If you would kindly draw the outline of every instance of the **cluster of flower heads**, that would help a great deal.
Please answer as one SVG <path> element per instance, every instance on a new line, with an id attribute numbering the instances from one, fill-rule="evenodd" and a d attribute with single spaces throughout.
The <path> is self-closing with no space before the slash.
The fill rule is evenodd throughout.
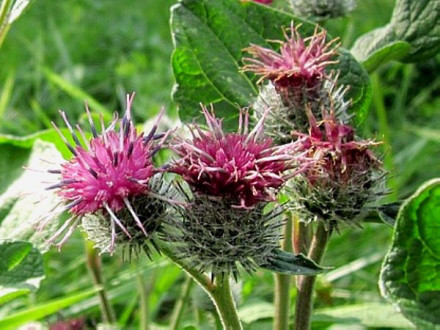
<path id="1" fill-rule="evenodd" d="M 302 145 L 301 150 L 315 162 L 299 175 L 290 181 L 289 186 L 293 191 L 295 208 L 300 214 L 303 221 L 323 220 L 330 224 L 340 220 L 348 222 L 358 219 L 377 198 L 384 193 L 379 190 L 384 177 L 381 164 L 373 155 L 371 150 L 377 143 L 356 138 L 354 128 L 347 123 L 351 117 L 346 113 L 351 103 L 343 99 L 348 88 L 337 84 L 338 73 L 329 70 L 329 66 L 336 63 L 337 50 L 336 39 L 326 42 L 326 32 L 317 28 L 311 37 L 302 38 L 293 22 L 290 28 L 291 34 L 284 33 L 286 41 L 280 42 L 280 52 L 254 45 L 246 49 L 254 58 L 245 58 L 243 70 L 252 72 L 260 76 L 259 82 L 270 81 L 261 88 L 260 95 L 253 106 L 258 118 L 265 109 L 270 108 L 267 131 L 280 144 L 297 139 Z"/>
<path id="2" fill-rule="evenodd" d="M 222 121 L 216 117 L 213 108 L 201 107 L 207 126 L 203 128 L 195 124 L 190 127 L 192 139 L 178 136 L 168 139 L 170 132 L 156 134 L 160 116 L 151 132 L 146 136 L 136 131 L 130 113 L 133 96 L 127 98 L 127 109 L 122 119 L 115 118 L 107 128 L 101 120 L 101 133 L 97 131 L 90 113 L 87 109 L 92 135 L 90 142 L 78 124 L 75 131 L 63 111 L 61 114 L 76 145 L 72 146 L 56 126 L 58 132 L 73 155 L 72 159 L 62 164 L 60 169 L 49 171 L 58 176 L 58 182 L 47 189 L 56 191 L 62 202 L 62 211 L 68 211 L 71 216 L 49 240 L 51 243 L 64 234 L 57 246 L 61 247 L 79 224 L 101 252 L 114 253 L 116 243 L 129 248 L 129 253 L 145 250 L 147 256 L 151 254 L 150 247 L 158 249 L 156 242 L 158 236 L 181 245 L 179 249 L 181 257 L 197 261 L 199 267 L 214 274 L 238 273 L 238 265 L 249 271 L 255 269 L 270 252 L 279 245 L 281 220 L 277 211 L 265 211 L 266 203 L 276 200 L 276 194 L 287 181 L 309 166 L 308 160 L 300 150 L 302 146 L 299 142 L 276 146 L 263 132 L 265 116 L 250 130 L 248 111 L 242 110 L 239 117 L 238 130 L 233 133 L 226 133 L 222 127 Z M 155 167 L 152 158 L 165 144 L 180 157 L 162 168 Z M 190 188 L 188 192 L 179 184 L 177 190 L 166 183 L 160 172 L 170 172 L 180 175 Z M 42 230 L 53 217 L 53 213 L 39 223 Z M 162 226 L 169 224 L 166 234 L 160 235 Z"/>
<path id="3" fill-rule="evenodd" d="M 168 139 L 170 132 L 156 133 L 162 111 L 151 131 L 147 136 L 137 132 L 131 118 L 133 95 L 127 97 L 127 109 L 122 119 L 115 117 L 107 128 L 101 119 L 101 130 L 99 134 L 88 109 L 87 113 L 93 137 L 89 141 L 79 125 L 74 130 L 63 111 L 61 114 L 70 132 L 75 145 L 71 145 L 55 125 L 56 129 L 74 156 L 51 173 L 58 175 L 59 181 L 47 189 L 54 189 L 61 200 L 62 210 L 72 215 L 48 241 L 52 242 L 64 235 L 57 245 L 61 246 L 80 223 L 101 252 L 114 253 L 116 243 L 130 247 L 129 252 L 143 250 L 150 256 L 150 246 L 159 249 L 154 239 L 164 239 L 176 245 L 180 258 L 187 259 L 194 267 L 214 275 L 238 274 L 240 267 L 249 272 L 264 264 L 278 246 L 281 238 L 282 208 L 270 206 L 277 194 L 287 183 L 295 197 L 293 202 L 303 221 L 321 220 L 332 225 L 340 220 L 349 222 L 360 217 L 377 195 L 376 188 L 384 175 L 381 164 L 370 151 L 377 143 L 356 138 L 354 129 L 347 124 L 346 111 L 350 103 L 344 100 L 346 88 L 337 85 L 337 74 L 328 73 L 328 66 L 335 64 L 336 49 L 335 40 L 326 43 L 326 33 L 317 29 L 311 37 L 303 39 L 292 22 L 290 36 L 285 32 L 286 41 L 281 43 L 280 53 L 253 44 L 248 50 L 255 58 L 245 59 L 244 71 L 251 71 L 261 76 L 260 81 L 268 80 L 254 106 L 257 120 L 252 129 L 248 110 L 240 110 L 237 132 L 226 132 L 222 126 L 222 120 L 216 117 L 214 110 L 201 106 L 206 126 L 194 124 L 189 126 L 190 136 L 186 137 L 175 134 Z M 163 146 L 173 150 L 178 157 L 159 169 L 154 165 L 153 157 Z M 187 188 L 178 182 L 174 187 L 166 183 L 160 172 L 170 172 L 178 175 L 187 183 Z M 40 221 L 40 229 L 44 228 L 54 216 L 55 211 Z"/>

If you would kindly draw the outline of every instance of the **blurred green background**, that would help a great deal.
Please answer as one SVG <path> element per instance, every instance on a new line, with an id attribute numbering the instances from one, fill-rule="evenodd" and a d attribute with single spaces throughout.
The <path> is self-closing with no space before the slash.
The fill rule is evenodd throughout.
<path id="1" fill-rule="evenodd" d="M 162 106 L 166 107 L 168 116 L 175 119 L 177 112 L 171 98 L 173 79 L 170 64 L 172 45 L 169 26 L 169 10 L 174 0 L 134 0 L 127 2 L 112 0 L 88 0 L 62 1 L 49 0 L 34 2 L 30 8 L 12 27 L 0 51 L 0 133 L 24 136 L 50 127 L 51 120 L 62 126 L 57 109 L 64 109 L 73 121 L 80 120 L 84 112 L 84 99 L 95 100 L 92 107 L 96 111 L 104 111 L 109 114 L 124 107 L 126 93 L 136 91 L 134 107 L 135 120 L 140 123 L 152 119 Z M 385 141 L 379 151 L 390 174 L 388 185 L 392 192 L 389 197 L 390 202 L 409 196 L 424 180 L 438 176 L 440 165 L 438 158 L 440 138 L 440 55 L 430 60 L 416 64 L 391 63 L 383 66 L 371 76 L 374 95 L 369 117 L 359 128 L 362 136 Z M 361 228 L 341 228 L 340 234 L 333 237 L 323 265 L 336 267 L 318 280 L 316 308 L 330 308 L 341 313 L 332 314 L 334 318 L 317 313 L 314 328 L 326 328 L 333 324 L 371 326 L 367 321 L 340 318 L 344 306 L 358 304 L 371 308 L 369 304 L 383 302 L 378 290 L 377 282 L 380 263 L 387 250 L 392 232 L 391 228 L 380 224 L 366 224 Z M 151 319 L 156 325 L 167 326 L 171 311 L 186 276 L 167 260 L 156 255 L 153 263 L 142 256 L 130 263 L 122 261 L 119 256 L 115 258 L 104 257 L 104 274 L 120 325 L 124 328 L 138 327 L 139 319 L 139 285 L 146 285 Z M 46 277 L 39 291 L 28 299 L 19 299 L 0 307 L 0 317 L 18 308 L 68 295 L 73 292 L 92 287 L 92 280 L 86 270 L 83 238 L 78 232 L 59 253 L 53 249 L 45 255 Z M 358 36 L 388 21 L 394 4 L 393 0 L 362 0 L 349 17 L 328 21 L 325 26 L 333 36 L 341 36 L 344 47 L 349 48 Z M 268 329 L 271 323 L 269 306 L 273 298 L 273 275 L 262 270 L 252 277 L 243 275 L 239 305 L 244 319 L 251 320 L 244 325 L 250 329 Z M 216 320 L 209 311 L 212 307 L 201 298 L 202 294 L 193 289 L 194 300 L 187 306 L 182 327 L 213 328 Z M 92 298 L 48 318 L 49 322 L 80 316 L 93 328 L 100 320 L 97 298 Z M 274 6 L 286 7 L 282 0 L 274 0 Z"/>

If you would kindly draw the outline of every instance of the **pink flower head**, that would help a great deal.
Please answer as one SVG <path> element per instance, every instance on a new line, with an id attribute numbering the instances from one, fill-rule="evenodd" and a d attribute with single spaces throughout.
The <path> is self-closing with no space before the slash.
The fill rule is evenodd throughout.
<path id="1" fill-rule="evenodd" d="M 290 36 L 284 30 L 285 42 L 277 41 L 281 44 L 279 52 L 253 44 L 244 50 L 253 56 L 253 58 L 243 58 L 245 65 L 242 70 L 253 72 L 260 76 L 259 83 L 265 79 L 271 80 L 278 90 L 300 87 L 314 88 L 318 81 L 326 76 L 325 67 L 338 62 L 331 59 L 337 54 L 335 50 L 337 38 L 327 43 L 325 30 L 320 31 L 316 28 L 314 34 L 308 38 L 303 38 L 298 31 L 299 26 L 295 27 L 292 21 L 290 29 Z"/>
<path id="2" fill-rule="evenodd" d="M 76 146 L 72 146 L 54 124 L 55 128 L 73 155 L 71 160 L 62 164 L 60 170 L 50 171 L 60 177 L 58 183 L 46 189 L 55 189 L 65 205 L 64 209 L 70 213 L 71 217 L 49 241 L 50 243 L 70 226 L 69 230 L 58 246 L 62 245 L 71 234 L 83 215 L 103 212 L 110 216 L 112 228 L 112 245 L 114 245 L 115 235 L 115 224 L 120 227 L 129 238 L 131 236 L 115 214 L 125 207 L 131 212 L 136 223 L 146 235 L 144 227 L 135 213 L 129 199 L 136 196 L 149 193 L 147 184 L 152 176 L 159 171 L 153 165 L 152 158 L 162 145 L 168 134 L 160 135 L 161 141 L 157 143 L 155 134 L 159 120 L 163 113 L 162 111 L 152 131 L 146 137 L 142 133 L 138 134 L 131 118 L 131 106 L 134 95 L 127 96 L 127 109 L 123 118 L 119 120 L 116 114 L 110 125 L 106 129 L 101 116 L 101 131 L 99 135 L 87 106 L 86 109 L 93 137 L 89 141 L 80 126 L 76 126 L 79 136 L 73 129 L 64 112 L 60 112 L 70 132 Z M 46 221 L 41 224 L 40 228 L 45 227 Z"/>
<path id="3" fill-rule="evenodd" d="M 323 121 L 318 123 L 312 113 L 309 111 L 310 128 L 309 135 L 298 133 L 293 133 L 303 138 L 301 141 L 303 150 L 308 152 L 308 156 L 316 160 L 316 165 L 305 170 L 305 174 L 311 184 L 319 184 L 324 185 L 329 184 L 346 185 L 351 184 L 357 180 L 357 176 L 362 176 L 368 174 L 371 169 L 379 167 L 380 162 L 373 154 L 370 148 L 377 145 L 377 142 L 365 140 L 359 141 L 355 140 L 355 134 L 354 130 L 351 126 L 338 122 L 333 112 L 329 113 L 323 113 Z"/>
<path id="4" fill-rule="evenodd" d="M 262 201 L 271 201 L 275 198 L 273 192 L 278 190 L 293 174 L 283 174 L 288 170 L 294 168 L 300 159 L 300 155 L 294 155 L 293 150 L 299 145 L 291 144 L 280 146 L 273 146 L 271 139 L 263 136 L 264 115 L 251 132 L 248 131 L 249 115 L 245 109 L 240 111 L 238 132 L 232 133 L 224 133 L 222 126 L 222 121 L 215 117 L 214 110 L 208 111 L 207 107 L 201 107 L 209 130 L 204 131 L 196 124 L 191 131 L 193 139 L 187 140 L 179 138 L 175 140 L 171 147 L 181 158 L 175 161 L 171 166 L 171 171 L 181 175 L 188 183 L 196 193 L 226 198 L 234 200 L 239 207 L 250 208 Z"/>

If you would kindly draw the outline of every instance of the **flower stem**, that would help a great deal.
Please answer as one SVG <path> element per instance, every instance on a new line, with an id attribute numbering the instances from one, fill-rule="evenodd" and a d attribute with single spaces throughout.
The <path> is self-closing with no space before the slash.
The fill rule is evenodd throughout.
<path id="1" fill-rule="evenodd" d="M 235 302 L 233 298 L 230 286 L 229 276 L 225 275 L 217 277 L 216 286 L 213 292 L 211 297 L 215 305 L 223 326 L 223 329 L 228 330 L 238 330 L 243 329 L 236 310 Z"/>
<path id="2" fill-rule="evenodd" d="M 297 283 L 298 290 L 296 300 L 295 319 L 294 330 L 310 330 L 311 317 L 313 302 L 313 292 L 316 276 L 299 276 Z M 308 257 L 319 264 L 323 256 L 331 233 L 331 229 L 327 230 L 323 223 L 319 222 L 309 250 Z"/>
<path id="3" fill-rule="evenodd" d="M 104 323 L 116 323 L 116 319 L 114 311 L 109 300 L 106 292 L 102 275 L 102 267 L 101 258 L 95 249 L 92 241 L 86 239 L 86 254 L 87 264 L 93 279 L 94 285 L 96 286 L 100 286 L 103 288 L 98 292 L 99 296 L 100 306 L 102 317 Z"/>
<path id="4" fill-rule="evenodd" d="M 224 329 L 229 330 L 239 330 L 243 328 L 239 320 L 234 300 L 233 299 L 229 282 L 229 276 L 226 275 L 217 277 L 214 284 L 209 277 L 204 274 L 197 271 L 178 258 L 176 256 L 172 248 L 167 244 L 161 241 L 159 244 L 161 252 L 177 264 L 202 287 L 207 293 L 215 305 L 217 312 L 222 322 Z"/>
<path id="5" fill-rule="evenodd" d="M 186 303 L 187 302 L 194 282 L 192 278 L 189 276 L 187 276 L 184 283 L 183 284 L 181 293 L 179 298 L 177 301 L 172 314 L 171 319 L 170 325 L 170 329 L 176 330 L 179 329 L 179 325 Z"/>
<path id="6" fill-rule="evenodd" d="M 291 275 L 275 274 L 275 307 L 274 326 L 274 330 L 287 330 L 289 325 L 290 297 L 290 291 L 292 279 Z M 284 240 L 282 246 L 283 250 L 289 252 L 293 251 L 292 237 L 293 225 L 293 221 L 292 217 L 288 217 L 285 224 L 284 229 Z"/>

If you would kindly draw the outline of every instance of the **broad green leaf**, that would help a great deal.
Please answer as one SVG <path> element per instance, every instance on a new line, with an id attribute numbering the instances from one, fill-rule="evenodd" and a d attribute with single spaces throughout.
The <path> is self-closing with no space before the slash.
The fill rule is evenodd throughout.
<path id="1" fill-rule="evenodd" d="M 2 258 L 0 261 L 0 276 L 4 272 L 6 272 L 12 269 L 18 265 L 29 253 L 32 247 L 31 243 L 23 242 L 4 242 L 0 244 L 0 254 Z"/>
<path id="2" fill-rule="evenodd" d="M 55 313 L 65 308 L 78 303 L 91 296 L 103 289 L 100 287 L 96 287 L 96 288 L 83 291 L 79 293 L 69 294 L 65 297 L 27 308 L 24 309 L 0 319 L 0 329 L 15 329 L 19 326 L 23 324 L 27 323 L 31 321 L 37 320 Z"/>
<path id="3" fill-rule="evenodd" d="M 349 305 L 315 310 L 312 317 L 312 329 L 328 328 L 326 326 L 333 324 L 356 327 L 361 326 L 376 328 L 391 328 L 406 329 L 413 328 L 412 324 L 399 313 L 394 310 L 392 306 L 378 303 L 368 303 L 370 304 Z M 260 320 L 273 318 L 275 314 L 275 310 L 273 304 L 264 301 L 261 301 L 239 307 L 238 314 L 243 323 L 250 324 Z"/>
<path id="4" fill-rule="evenodd" d="M 61 156 L 58 152 L 53 144 L 37 140 L 34 144 L 32 149 L 26 153 L 29 157 L 26 163 L 21 165 L 27 165 L 27 169 L 23 170 L 20 165 L 21 175 L 0 195 L 0 239 L 19 240 L 30 241 L 43 252 L 47 247 L 43 240 L 53 232 L 57 223 L 56 219 L 57 211 L 61 206 L 59 199 L 52 191 L 44 190 L 50 184 L 49 182 L 55 183 L 59 180 L 56 175 L 47 173 L 48 169 L 56 169 L 62 160 Z M 36 225 L 40 221 L 52 212 L 55 221 L 51 221 L 42 232 L 36 231 Z M 8 145 L 11 150 L 29 150 Z M 0 149 L 5 145 L 0 144 Z M 8 171 L 8 166 L 3 170 Z"/>
<path id="5" fill-rule="evenodd" d="M 234 0 L 182 0 L 172 8 L 171 28 L 175 48 L 172 57 L 172 65 L 176 81 L 173 96 L 179 107 L 181 120 L 189 123 L 200 116 L 200 103 L 214 104 L 219 116 L 229 120 L 237 116 L 239 107 L 249 106 L 257 95 L 256 76 L 251 81 L 247 75 L 239 71 L 242 65 L 243 49 L 252 43 L 274 48 L 275 44 L 268 44 L 267 39 L 284 40 L 283 29 L 289 26 L 292 20 L 297 24 L 302 23 L 301 32 L 304 36 L 313 34 L 314 25 L 291 15 L 253 2 L 245 2 Z M 351 86 L 348 97 L 353 100 L 353 110 L 360 119 L 364 117 L 371 99 L 369 77 L 360 64 L 346 51 L 342 50 L 339 57 L 339 64 L 335 68 L 340 70 L 340 83 Z"/>
<path id="6" fill-rule="evenodd" d="M 367 303 L 369 304 L 349 305 L 331 308 L 319 309 L 315 310 L 312 319 L 313 324 L 318 328 L 318 324 L 336 324 L 340 326 L 345 325 L 348 330 L 350 325 L 354 327 L 361 325 L 370 328 L 387 328 L 408 329 L 413 328 L 412 324 L 390 306 L 385 304 L 377 303 Z"/>
<path id="7" fill-rule="evenodd" d="M 325 269 L 316 264 L 313 260 L 309 259 L 301 254 L 297 254 L 297 255 L 280 250 L 274 250 L 271 256 L 267 258 L 266 263 L 259 266 L 265 269 L 275 272 L 290 275 L 315 275 L 323 272 Z"/>
<path id="8" fill-rule="evenodd" d="M 261 301 L 240 307 L 238 311 L 238 314 L 241 321 L 249 324 L 259 320 L 269 318 L 273 318 L 275 314 L 275 309 L 273 304 L 268 302 Z"/>
<path id="9" fill-rule="evenodd" d="M 436 0 L 396 0 L 396 4 L 390 21 L 388 25 L 369 32 L 360 37 L 355 43 L 352 49 L 353 53 L 358 60 L 366 65 L 369 70 L 373 70 L 378 64 L 382 64 L 391 60 L 400 60 L 404 62 L 417 62 L 431 57 L 437 54 L 440 49 L 440 1 Z"/>
<path id="10" fill-rule="evenodd" d="M 395 60 L 399 60 L 406 56 L 410 50 L 412 46 L 408 43 L 403 41 L 395 41 L 389 43 L 382 47 L 378 49 L 372 54 L 362 63 L 367 71 L 371 72 L 378 68 L 381 64 Z"/>
<path id="11" fill-rule="evenodd" d="M 415 324 L 421 327 L 432 328 L 440 326 L 440 208 L 440 179 L 435 179 L 426 183 L 412 196 L 404 203 L 398 215 L 392 245 L 384 261 L 381 272 L 380 283 L 381 291 L 385 298 L 397 306 L 402 313 Z"/>
<path id="12" fill-rule="evenodd" d="M 28 242 L 14 241 L 2 241 L 0 244 L 0 304 L 4 303 L 16 297 L 37 289 L 44 276 L 43 261 L 42 256 L 39 251 Z"/>
<path id="13" fill-rule="evenodd" d="M 16 157 L 20 158 L 20 151 L 25 151 L 29 154 L 29 151 L 33 146 L 36 140 L 40 140 L 52 143 L 56 147 L 63 157 L 67 159 L 71 157 L 71 153 L 70 152 L 61 139 L 56 131 L 51 129 L 52 130 L 44 130 L 30 135 L 24 136 L 16 136 L 4 134 L 0 134 L 0 148 L 5 147 L 18 147 L 12 150 L 12 152 L 17 153 Z M 8 166 L 12 169 L 14 165 L 8 165 L 8 163 L 14 160 L 15 156 L 13 158 L 9 158 L 5 157 L 0 158 L 0 168 L 1 166 L 3 160 L 6 166 Z M 68 139 L 70 134 L 67 129 L 61 128 L 60 130 Z M 21 171 L 21 166 L 14 166 L 14 167 Z M 2 174 L 0 172 L 0 179 Z M 28 157 L 28 155 L 23 157 Z M 1 185 L 1 179 L 0 182 Z"/>

